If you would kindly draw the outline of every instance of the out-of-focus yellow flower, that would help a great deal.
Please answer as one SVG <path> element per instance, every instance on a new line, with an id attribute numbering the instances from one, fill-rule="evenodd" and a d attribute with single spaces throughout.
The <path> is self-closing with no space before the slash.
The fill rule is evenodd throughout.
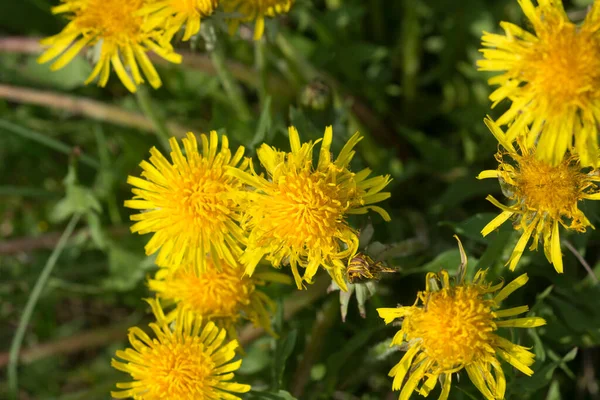
<path id="1" fill-rule="evenodd" d="M 135 93 L 137 85 L 144 82 L 140 69 L 153 88 L 161 87 L 161 80 L 146 53 L 151 50 L 163 58 L 174 63 L 181 63 L 181 56 L 175 53 L 168 42 L 163 41 L 164 34 L 163 30 L 152 28 L 138 12 L 145 5 L 145 0 L 62 0 L 62 4 L 51 9 L 56 14 L 64 14 L 71 20 L 61 33 L 42 40 L 42 44 L 50 47 L 38 58 L 38 62 L 44 63 L 57 58 L 50 68 L 56 70 L 66 66 L 85 46 L 99 46 L 99 55 L 95 67 L 85 83 L 89 83 L 98 77 L 98 85 L 104 88 L 109 78 L 111 65 L 126 88 Z"/>
<path id="2" fill-rule="evenodd" d="M 173 314 L 177 313 L 180 309 L 191 312 L 226 329 L 231 337 L 236 337 L 236 324 L 241 319 L 249 320 L 256 326 L 260 326 L 271 335 L 275 335 L 271 328 L 270 318 L 275 309 L 275 303 L 263 292 L 257 289 L 267 282 L 291 283 L 289 276 L 275 272 L 258 272 L 251 277 L 243 276 L 244 272 L 239 267 L 222 264 L 220 272 L 208 259 L 206 272 L 200 273 L 190 265 L 179 268 L 174 271 L 170 269 L 160 269 L 157 273 L 155 279 L 149 280 L 149 287 L 163 300 L 178 305 Z"/>
<path id="3" fill-rule="evenodd" d="M 310 284 L 319 266 L 323 266 L 342 289 L 347 290 L 345 281 L 346 261 L 357 252 L 358 244 L 357 232 L 346 223 L 347 214 L 364 214 L 370 209 L 380 214 L 386 221 L 390 220 L 388 213 L 382 208 L 372 205 L 390 197 L 390 192 L 381 192 L 390 181 L 390 176 L 378 176 L 367 179 L 371 172 L 368 168 L 354 174 L 348 169 L 355 152 L 353 148 L 362 139 L 358 133 L 352 136 L 334 162 L 330 150 L 332 139 L 332 128 L 327 126 L 322 142 L 317 165 L 313 165 L 313 149 L 316 143 L 310 142 L 301 144 L 298 132 L 294 127 L 289 127 L 291 152 L 286 153 L 264 144 L 256 152 L 267 173 L 267 178 L 254 172 L 250 173 L 237 169 L 230 168 L 230 174 L 255 189 L 247 194 L 248 202 L 244 211 L 243 226 L 250 231 L 247 247 L 241 259 L 247 274 L 251 275 L 263 256 L 277 268 L 285 264 L 290 264 L 298 288 L 302 288 L 302 279 Z M 305 268 L 304 276 L 299 275 L 298 267 Z"/>
<path id="4" fill-rule="evenodd" d="M 194 400 L 201 399 L 220 399 L 241 400 L 234 393 L 244 393 L 250 390 L 250 385 L 229 382 L 234 378 L 233 372 L 241 366 L 242 360 L 233 361 L 238 343 L 235 339 L 223 345 L 226 335 L 225 329 L 220 329 L 212 322 L 203 323 L 202 319 L 182 310 L 178 312 L 172 329 L 166 318 L 158 300 L 148 300 L 157 321 L 149 324 L 156 337 L 152 338 L 137 326 L 129 329 L 129 338 L 132 348 L 116 351 L 116 356 L 123 361 L 113 359 L 111 365 L 118 370 L 129 373 L 134 381 L 116 384 L 119 390 L 110 393 L 116 399 L 130 398 L 148 400 L 171 399 Z"/>
<path id="5" fill-rule="evenodd" d="M 541 239 L 544 245 L 544 252 L 548 260 L 560 274 L 564 271 L 560 246 L 559 227 L 561 225 L 568 230 L 584 232 L 588 226 L 592 226 L 582 211 L 578 209 L 578 203 L 584 199 L 600 200 L 600 193 L 596 182 L 600 181 L 599 171 L 595 170 L 583 172 L 576 156 L 571 156 L 554 166 L 536 157 L 537 148 L 531 148 L 519 141 L 515 148 L 504 133 L 489 117 L 485 122 L 504 149 L 496 155 L 499 165 L 498 170 L 487 170 L 480 173 L 477 179 L 494 178 L 499 180 L 504 193 L 512 203 L 506 206 L 502 204 L 491 195 L 486 198 L 503 211 L 482 230 L 483 237 L 496 229 L 511 217 L 516 218 L 513 228 L 523 232 L 509 260 L 510 269 L 514 270 L 529 240 L 533 236 L 530 250 L 535 250 Z M 506 154 L 511 160 L 504 160 Z"/>
<path id="6" fill-rule="evenodd" d="M 234 13 L 230 21 L 230 34 L 234 34 L 237 30 L 241 22 L 255 22 L 254 36 L 254 40 L 259 40 L 263 35 L 266 17 L 273 17 L 279 14 L 288 13 L 295 0 L 221 0 L 224 10 L 229 13 Z"/>
<path id="7" fill-rule="evenodd" d="M 240 146 L 232 156 L 227 137 L 222 135 L 220 151 L 218 147 L 218 134 L 212 130 L 209 137 L 201 134 L 202 152 L 199 152 L 196 137 L 190 132 L 183 141 L 185 157 L 175 137 L 170 139 L 172 164 L 155 148 L 151 149 L 150 163 L 142 161 L 142 178 L 128 176 L 128 183 L 134 186 L 133 190 L 134 198 L 125 202 L 124 206 L 143 211 L 130 217 L 136 222 L 131 228 L 132 232 L 143 234 L 154 232 L 153 236 L 146 246 L 146 255 L 159 251 L 156 263 L 161 266 L 174 267 L 191 264 L 201 272 L 205 270 L 207 254 L 218 266 L 221 259 L 233 266 L 242 252 L 240 244 L 246 241 L 245 234 L 237 224 L 241 218 L 239 196 L 242 186 L 234 174 L 225 174 L 229 167 L 241 171 L 247 167 L 247 161 L 241 162 L 245 149 Z"/>
<path id="8" fill-rule="evenodd" d="M 149 3 L 142 8 L 140 15 L 148 15 L 148 21 L 151 26 L 162 27 L 165 29 L 165 34 L 164 41 L 169 42 L 176 33 L 185 25 L 183 41 L 189 40 L 193 35 L 197 34 L 200 28 L 201 19 L 212 14 L 218 5 L 218 0 L 156 0 Z"/>
<path id="9" fill-rule="evenodd" d="M 418 293 L 414 306 L 391 308 L 378 308 L 379 315 L 388 324 L 398 318 L 403 319 L 402 327 L 392 340 L 392 345 L 404 346 L 406 352 L 399 363 L 388 373 L 393 379 L 392 390 L 401 390 L 399 400 L 408 400 L 414 390 L 425 397 L 441 381 L 442 389 L 438 400 L 447 400 L 451 388 L 452 376 L 464 368 L 473 383 L 487 400 L 504 399 L 506 381 L 498 356 L 525 374 L 530 376 L 533 372 L 530 367 L 534 362 L 534 355 L 524 347 L 513 343 L 495 333 L 500 328 L 533 328 L 546 324 L 545 320 L 537 317 L 510 318 L 528 311 L 528 306 L 520 306 L 508 309 L 498 310 L 501 302 L 528 281 L 527 274 L 521 275 L 503 288 L 503 284 L 492 285 L 485 280 L 486 271 L 481 270 L 477 272 L 472 282 L 464 282 L 464 272 L 457 283 L 452 282 L 447 271 L 443 270 L 438 274 L 428 273 L 426 279 L 426 290 Z M 459 245 L 462 258 L 466 261 L 463 249 Z"/>
<path id="10" fill-rule="evenodd" d="M 488 81 L 493 85 L 501 85 L 489 96 L 495 105 L 505 98 L 512 100 L 511 108 L 496 121 L 500 125 L 508 125 L 507 136 L 510 142 L 520 135 L 526 135 L 528 147 L 538 140 L 537 157 L 553 165 L 560 164 L 566 151 L 574 145 L 573 151 L 577 153 L 583 166 L 600 166 L 600 157 L 597 138 L 600 119 L 600 13 L 600 3 L 596 0 L 581 27 L 570 22 L 563 8 L 562 1 L 539 0 L 536 7 L 531 0 L 519 0 L 520 7 L 533 26 L 534 33 L 528 32 L 511 23 L 501 22 L 505 35 L 484 33 L 482 40 L 486 49 L 482 50 L 485 59 L 477 62 L 481 70 L 503 72 Z M 525 130 L 525 126 L 530 126 L 531 130 Z"/>

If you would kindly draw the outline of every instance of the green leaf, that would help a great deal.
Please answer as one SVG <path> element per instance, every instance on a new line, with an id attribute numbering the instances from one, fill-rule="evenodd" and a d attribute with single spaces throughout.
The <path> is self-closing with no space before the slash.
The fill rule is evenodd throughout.
<path id="1" fill-rule="evenodd" d="M 237 374 L 246 375 L 254 374 L 264 370 L 264 369 L 268 367 L 271 361 L 271 357 L 269 353 L 270 347 L 272 340 L 270 337 L 263 337 L 254 342 L 247 350 L 240 368 L 236 372 Z"/>
<path id="2" fill-rule="evenodd" d="M 100 203 L 97 199 L 92 190 L 82 186 L 77 183 L 76 172 L 75 168 L 72 164 L 69 168 L 68 173 L 64 180 L 66 187 L 66 194 L 64 198 L 59 201 L 53 209 L 50 217 L 54 221 L 59 222 L 64 220 L 75 214 L 86 214 L 94 212 L 101 212 L 102 208 Z"/>
<path id="3" fill-rule="evenodd" d="M 277 390 L 281 387 L 285 368 L 286 361 L 292 353 L 296 343 L 297 337 L 297 330 L 294 329 L 278 339 L 276 341 L 273 364 L 273 379 L 274 377 L 273 387 Z"/>
<path id="4" fill-rule="evenodd" d="M 102 288 L 118 291 L 127 291 L 132 289 L 137 286 L 140 281 L 144 279 L 146 271 L 154 266 L 154 257 L 147 258 L 141 253 L 127 249 L 111 241 L 108 246 L 108 262 L 110 275 L 101 282 Z"/>

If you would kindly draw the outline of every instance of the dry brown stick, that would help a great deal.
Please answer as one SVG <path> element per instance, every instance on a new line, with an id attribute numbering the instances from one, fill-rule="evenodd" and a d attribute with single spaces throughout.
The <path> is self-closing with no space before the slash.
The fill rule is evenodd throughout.
<path id="1" fill-rule="evenodd" d="M 393 144 L 398 155 L 402 160 L 408 158 L 407 147 L 399 143 L 398 138 L 388 125 L 379 119 L 365 101 L 354 95 L 347 94 L 343 97 L 349 102 L 352 111 L 358 118 L 380 142 Z M 29 54 L 38 54 L 43 50 L 39 43 L 39 38 L 19 37 L 0 37 L 0 52 L 7 52 Z M 177 50 L 183 57 L 182 64 L 191 68 L 197 69 L 209 74 L 216 74 L 216 71 L 209 57 L 204 54 Z M 229 60 L 227 64 L 228 69 L 235 78 L 252 87 L 259 87 L 258 74 L 250 67 L 238 62 Z M 269 75 L 267 84 L 269 92 L 283 96 L 290 97 L 294 95 L 293 89 L 282 77 L 275 75 Z M 151 53 L 150 57 L 156 64 L 169 64 L 165 60 Z M 325 75 L 327 82 L 335 87 L 340 85 L 333 77 Z M 180 132 L 176 128 L 175 132 Z"/>
<path id="2" fill-rule="evenodd" d="M 0 52 L 17 53 L 35 55 L 41 53 L 43 48 L 39 43 L 40 38 L 32 37 L 0 37 Z M 205 54 L 177 49 L 177 52 L 183 56 L 182 65 L 202 71 L 208 74 L 216 75 L 216 70 L 209 56 Z M 250 67 L 240 62 L 229 60 L 227 63 L 227 67 L 233 76 L 242 82 L 254 87 L 259 84 L 256 72 Z M 280 76 L 270 75 L 267 83 L 271 93 L 276 93 L 280 95 L 292 96 L 293 94 L 288 84 Z M 149 56 L 154 63 L 162 65 L 169 65 L 170 63 L 162 58 L 151 52 Z"/>
<path id="3" fill-rule="evenodd" d="M 127 329 L 134 323 L 131 318 L 125 322 L 121 322 L 107 328 L 95 329 L 27 348 L 21 351 L 19 361 L 28 364 L 44 358 L 60 355 L 73 354 L 87 349 L 101 347 L 112 342 L 124 340 L 127 336 Z M 324 295 L 329 281 L 323 276 L 316 283 L 300 294 L 289 296 L 284 303 L 284 319 L 288 320 L 301 310 Z M 239 342 L 243 345 L 248 345 L 263 335 L 265 330 L 248 324 L 241 329 L 239 336 Z M 0 353 L 0 368 L 6 367 L 8 360 L 8 353 Z"/>
<path id="4" fill-rule="evenodd" d="M 33 104 L 61 110 L 66 110 L 76 115 L 80 115 L 102 121 L 139 129 L 148 132 L 153 132 L 155 128 L 152 122 L 142 114 L 124 110 L 120 107 L 85 98 L 61 94 L 56 92 L 46 91 L 14 86 L 10 85 L 0 84 L 0 98 L 19 103 Z M 182 136 L 191 129 L 182 126 L 173 122 L 167 122 L 167 128 L 177 136 Z"/>
<path id="5" fill-rule="evenodd" d="M 35 237 L 24 237 L 0 242 L 0 254 L 14 254 L 24 252 L 28 252 L 40 249 L 53 249 L 56 245 L 61 235 L 61 232 L 51 232 Z M 114 226 L 108 229 L 108 232 L 111 237 L 121 236 L 129 232 L 129 228 L 126 226 Z M 76 231 L 72 236 L 74 238 L 78 237 L 82 234 L 89 236 L 90 232 L 88 228 L 83 228 Z"/>

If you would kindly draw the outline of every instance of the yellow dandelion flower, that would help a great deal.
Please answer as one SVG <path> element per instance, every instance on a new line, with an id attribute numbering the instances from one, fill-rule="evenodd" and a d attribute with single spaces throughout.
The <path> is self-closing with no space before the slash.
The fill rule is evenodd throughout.
<path id="1" fill-rule="evenodd" d="M 250 385 L 229 382 L 235 377 L 233 373 L 241 366 L 242 360 L 233 361 L 238 343 L 235 339 L 223 345 L 226 335 L 225 329 L 217 328 L 213 322 L 203 323 L 202 319 L 182 311 L 178 312 L 173 327 L 167 320 L 158 300 L 148 299 L 157 322 L 148 324 L 157 338 L 152 338 L 138 327 L 129 328 L 129 338 L 132 348 L 116 351 L 116 356 L 123 361 L 114 358 L 110 364 L 118 370 L 129 373 L 133 379 L 133 382 L 117 383 L 118 390 L 110 393 L 116 399 L 131 398 L 141 400 L 180 399 L 184 400 L 207 399 L 221 399 L 236 400 L 241 398 L 231 393 L 244 393 L 250 390 Z"/>
<path id="2" fill-rule="evenodd" d="M 210 137 L 201 134 L 202 153 L 199 152 L 196 137 L 190 132 L 183 141 L 185 157 L 175 137 L 170 139 L 172 164 L 155 147 L 150 150 L 150 162 L 142 161 L 142 178 L 128 176 L 128 183 L 133 186 L 134 198 L 125 202 L 124 206 L 143 211 L 130 217 L 135 222 L 130 231 L 142 234 L 155 232 L 145 248 L 148 256 L 158 251 L 156 263 L 161 266 L 195 265 L 200 272 L 204 271 L 206 256 L 210 255 L 218 265 L 220 259 L 233 266 L 242 252 L 239 244 L 246 242 L 245 234 L 237 224 L 241 218 L 237 194 L 243 185 L 233 175 L 224 173 L 229 167 L 241 170 L 246 169 L 247 161 L 241 162 L 245 149 L 240 146 L 233 156 L 230 150 L 227 137 L 222 135 L 220 151 L 218 147 L 218 134 L 211 130 Z"/>
<path id="3" fill-rule="evenodd" d="M 568 20 L 561 1 L 539 0 L 536 7 L 531 0 L 519 0 L 521 8 L 533 26 L 534 33 L 528 32 L 511 23 L 501 22 L 505 35 L 484 33 L 482 40 L 485 47 L 482 52 L 485 59 L 478 62 L 479 70 L 503 72 L 488 81 L 493 85 L 501 85 L 489 96 L 495 105 L 506 97 L 512 101 L 511 108 L 498 119 L 498 125 L 508 125 L 507 137 L 511 141 L 526 131 L 528 146 L 539 139 L 537 157 L 555 165 L 560 164 L 566 151 L 573 146 L 583 165 L 598 167 L 600 163 L 597 140 L 600 117 L 600 93 L 597 89 L 600 85 L 600 2 L 595 2 L 582 25 L 578 26 Z M 532 126 L 528 132 L 523 128 L 527 126 Z"/>
<path id="4" fill-rule="evenodd" d="M 185 25 L 183 40 L 186 41 L 199 32 L 201 19 L 212 14 L 218 5 L 218 0 L 156 0 L 143 7 L 140 14 L 149 16 L 149 23 L 153 26 L 161 26 L 165 28 L 165 33 L 164 42 L 169 42 L 176 33 Z"/>
<path id="5" fill-rule="evenodd" d="M 151 28 L 142 16 L 136 15 L 144 4 L 145 0 L 62 0 L 63 4 L 52 8 L 54 14 L 65 14 L 71 20 L 66 27 L 58 34 L 42 40 L 42 44 L 50 47 L 38 59 L 38 63 L 45 63 L 57 58 L 50 68 L 55 71 L 65 66 L 86 46 L 99 46 L 100 53 L 94 69 L 87 79 L 86 84 L 99 77 L 98 85 L 104 88 L 109 78 L 111 65 L 126 88 L 135 93 L 137 85 L 144 82 L 140 68 L 152 87 L 157 88 L 161 86 L 161 80 L 146 53 L 152 51 L 168 61 L 175 63 L 181 63 L 181 56 L 175 53 L 170 45 L 161 40 L 164 34 L 161 30 Z"/>
<path id="6" fill-rule="evenodd" d="M 230 34 L 234 34 L 237 30 L 241 22 L 255 22 L 254 36 L 254 40 L 258 40 L 262 38 L 264 30 L 266 17 L 274 17 L 278 14 L 288 13 L 295 0 L 220 0 L 226 12 L 236 14 L 231 18 L 230 25 Z"/>
<path id="7" fill-rule="evenodd" d="M 532 328 L 544 325 L 546 320 L 536 317 L 508 318 L 528 312 L 528 305 L 499 310 L 500 302 L 528 281 L 528 274 L 521 275 L 503 288 L 503 284 L 492 285 L 486 282 L 486 271 L 479 269 L 472 282 L 464 282 L 464 273 L 457 283 L 451 281 L 448 272 L 444 270 L 438 274 L 428 273 L 426 279 L 426 290 L 418 293 L 414 306 L 391 308 L 379 308 L 378 312 L 387 324 L 398 318 L 403 319 L 401 330 L 393 337 L 392 345 L 404 346 L 407 350 L 399 363 L 390 370 L 389 374 L 393 379 L 392 390 L 401 390 L 399 400 L 408 400 L 414 390 L 426 397 L 439 381 L 442 387 L 439 400 L 447 400 L 451 388 L 452 376 L 464 368 L 475 386 L 488 400 L 503 399 L 506 386 L 506 381 L 498 356 L 529 377 L 533 372 L 530 367 L 534 362 L 534 355 L 524 347 L 513 343 L 495 333 L 500 328 Z M 460 252 L 466 263 L 466 257 L 459 241 Z"/>
<path id="8" fill-rule="evenodd" d="M 495 178 L 499 180 L 505 194 L 511 202 L 507 207 L 490 195 L 487 199 L 503 211 L 483 228 L 482 233 L 484 237 L 496 229 L 511 217 L 515 218 L 514 228 L 522 233 L 508 262 L 511 270 L 514 270 L 530 238 L 534 237 L 529 250 L 536 250 L 539 241 L 543 242 L 545 255 L 559 273 L 563 273 L 563 267 L 558 226 L 562 225 L 567 230 L 584 232 L 588 226 L 593 227 L 578 206 L 578 202 L 584 199 L 599 200 L 600 194 L 596 182 L 600 181 L 599 173 L 596 169 L 586 173 L 582 169 L 576 156 L 567 157 L 560 164 L 553 166 L 535 156 L 537 149 L 531 148 L 519 141 L 515 148 L 505 134 L 489 117 L 485 122 L 504 149 L 496 155 L 499 165 L 498 170 L 488 170 L 480 172 L 478 179 Z M 513 161 L 504 161 L 504 155 L 508 155 Z"/>
<path id="9" fill-rule="evenodd" d="M 222 264 L 220 272 L 208 259 L 206 272 L 200 273 L 189 265 L 175 270 L 162 268 L 157 273 L 155 278 L 149 281 L 149 288 L 156 292 L 158 297 L 171 303 L 177 304 L 176 312 L 181 309 L 187 312 L 191 312 L 213 322 L 227 330 L 231 337 L 237 337 L 235 328 L 240 319 L 250 320 L 255 326 L 260 326 L 271 335 L 275 335 L 271 328 L 270 318 L 275 310 L 275 303 L 263 292 L 257 289 L 269 282 L 292 283 L 288 276 L 274 272 L 255 273 L 252 277 L 244 276 L 242 268 Z"/>
<path id="10" fill-rule="evenodd" d="M 358 251 L 358 233 L 349 226 L 346 220 L 348 214 L 364 214 L 370 209 L 380 214 L 387 221 L 391 220 L 386 211 L 373 205 L 390 197 L 390 193 L 381 191 L 390 181 L 389 175 L 368 178 L 371 172 L 368 168 L 354 174 L 348 169 L 355 152 L 353 148 L 362 138 L 357 132 L 350 138 L 334 162 L 330 150 L 332 139 L 332 127 L 327 127 L 322 141 L 317 165 L 313 165 L 313 149 L 316 143 L 310 142 L 301 144 L 299 135 L 295 127 L 289 127 L 291 152 L 286 153 L 264 144 L 256 151 L 261 163 L 267 171 L 268 177 L 230 168 L 231 174 L 256 190 L 249 193 L 243 222 L 243 226 L 250 230 L 247 247 L 241 259 L 248 275 L 252 275 L 257 265 L 264 256 L 275 267 L 290 264 L 298 288 L 302 288 L 302 279 L 310 284 L 319 266 L 323 266 L 343 290 L 347 290 L 345 280 L 346 260 Z M 298 267 L 306 268 L 302 278 L 298 271 Z"/>

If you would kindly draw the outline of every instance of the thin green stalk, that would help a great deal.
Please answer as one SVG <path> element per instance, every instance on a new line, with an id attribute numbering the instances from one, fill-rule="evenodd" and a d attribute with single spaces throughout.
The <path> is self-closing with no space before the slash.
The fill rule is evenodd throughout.
<path id="1" fill-rule="evenodd" d="M 241 120 L 246 121 L 251 118 L 251 113 L 242 92 L 241 88 L 233 77 L 227 66 L 227 62 L 222 45 L 218 39 L 217 31 L 210 21 L 203 21 L 200 32 L 205 42 L 206 49 L 209 54 L 210 59 L 223 88 L 238 116 Z"/>
<path id="2" fill-rule="evenodd" d="M 172 136 L 167 127 L 164 119 L 157 113 L 153 104 L 152 99 L 146 87 L 140 85 L 136 93 L 138 104 L 145 115 L 152 123 L 155 128 L 156 135 L 162 146 L 165 150 L 169 150 L 169 140 Z"/>
<path id="3" fill-rule="evenodd" d="M 210 53 L 210 57 L 217 73 L 217 75 L 227 95 L 240 119 L 246 121 L 251 118 L 251 113 L 242 93 L 241 89 L 238 84 L 234 80 L 230 72 L 227 68 L 224 53 L 220 47 L 215 47 Z"/>
<path id="4" fill-rule="evenodd" d="M 0 196 L 8 196 L 31 197 L 58 197 L 60 193 L 57 193 L 35 187 L 4 186 L 0 186 Z"/>
<path id="5" fill-rule="evenodd" d="M 15 124 L 5 120 L 0 119 L 0 128 L 8 132 L 39 143 L 59 152 L 71 156 L 73 153 L 73 148 L 57 140 L 43 134 Z M 93 158 L 84 154 L 78 156 L 80 161 L 84 164 L 97 169 L 100 167 L 100 163 Z"/>
<path id="6" fill-rule="evenodd" d="M 258 91 L 261 109 L 263 109 L 265 104 L 266 99 L 268 95 L 268 77 L 267 73 L 266 50 L 266 45 L 264 37 L 263 39 L 254 42 L 255 58 L 255 67 L 258 73 L 259 79 L 258 87 Z"/>
<path id="7" fill-rule="evenodd" d="M 111 159 L 102 126 L 98 124 L 95 127 L 94 131 L 96 138 L 100 160 L 104 173 L 110 174 L 111 189 L 109 193 L 106 194 L 106 199 L 108 206 L 108 211 L 111 222 L 114 225 L 120 225 L 122 221 L 117 204 L 116 195 L 112 189 L 114 180 L 111 167 Z"/>
<path id="8" fill-rule="evenodd" d="M 18 397 L 18 380 L 17 367 L 20 351 L 24 337 L 26 331 L 32 316 L 34 309 L 58 259 L 65 247 L 67 242 L 80 218 L 80 214 L 74 214 L 71 218 L 52 253 L 48 259 L 39 277 L 32 290 L 22 314 L 20 321 L 10 346 L 8 368 L 7 373 L 9 393 L 10 398 L 16 400 Z"/>

